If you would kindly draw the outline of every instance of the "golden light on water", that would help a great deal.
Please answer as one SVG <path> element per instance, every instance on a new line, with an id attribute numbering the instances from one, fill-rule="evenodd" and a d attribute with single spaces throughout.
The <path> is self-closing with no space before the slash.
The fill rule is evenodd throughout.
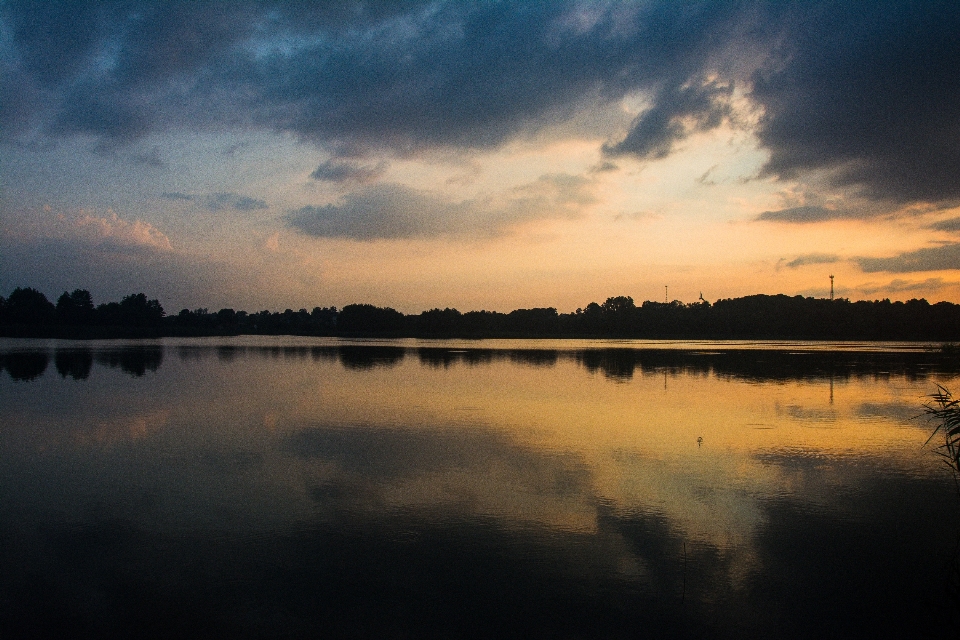
<path id="1" fill-rule="evenodd" d="M 144 404 L 135 402 L 76 416 L 73 445 L 55 425 L 22 436 L 53 452 L 71 447 L 117 447 L 124 434 L 141 446 L 181 448 L 202 445 L 223 455 L 260 460 L 256 477 L 266 479 L 290 517 L 311 505 L 304 486 L 363 485 L 371 502 L 354 504 L 355 509 L 443 509 L 566 530 L 596 531 L 600 509 L 612 509 L 619 514 L 657 512 L 690 539 L 727 549 L 746 544 L 763 520 L 758 500 L 765 495 L 820 494 L 826 506 L 835 491 L 853 490 L 870 467 L 918 477 L 941 473 L 930 450 L 922 448 L 928 428 L 919 416 L 923 399 L 934 383 L 878 374 L 805 380 L 759 381 L 702 370 L 634 368 L 630 375 L 591 370 L 572 352 L 547 352 L 537 360 L 521 354 L 483 359 L 474 364 L 456 357 L 446 366 L 428 364 L 409 352 L 397 362 L 350 369 L 334 359 L 253 356 L 243 351 L 227 360 L 209 357 L 178 362 L 171 355 L 162 367 L 184 378 Z M 290 457 L 282 445 L 306 432 L 372 440 L 375 460 L 426 456 L 406 471 L 382 477 L 343 467 L 335 458 Z M 33 428 L 50 420 L 33 417 Z M 243 477 L 231 485 L 242 492 Z"/>

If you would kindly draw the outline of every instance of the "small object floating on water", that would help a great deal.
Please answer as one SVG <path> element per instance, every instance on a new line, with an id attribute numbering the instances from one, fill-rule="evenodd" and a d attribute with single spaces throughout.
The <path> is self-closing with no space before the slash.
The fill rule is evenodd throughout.
<path id="1" fill-rule="evenodd" d="M 698 436 L 697 441 L 698 449 L 702 444 L 703 440 L 702 436 Z"/>

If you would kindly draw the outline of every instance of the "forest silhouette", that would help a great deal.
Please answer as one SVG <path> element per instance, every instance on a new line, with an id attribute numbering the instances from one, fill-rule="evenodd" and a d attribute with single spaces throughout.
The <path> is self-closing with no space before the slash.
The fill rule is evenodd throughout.
<path id="1" fill-rule="evenodd" d="M 560 313 L 554 308 L 517 309 L 507 313 L 486 310 L 462 312 L 452 308 L 426 310 L 418 314 L 404 314 L 392 308 L 364 304 L 273 312 L 266 310 L 250 313 L 227 308 L 212 312 L 203 307 L 167 315 L 159 301 L 137 292 L 114 302 L 95 304 L 88 290 L 65 291 L 54 304 L 40 290 L 18 287 L 6 298 L 0 297 L 0 336 L 9 337 L 69 338 L 74 339 L 182 336 L 285 335 L 361 337 L 475 338 L 622 338 L 679 339 L 907 340 L 951 342 L 960 340 L 960 305 L 947 302 L 928 303 L 925 299 L 858 301 L 780 295 L 758 295 L 693 303 L 645 301 L 638 306 L 630 296 L 609 297 L 601 304 L 593 302 L 570 313 Z"/>

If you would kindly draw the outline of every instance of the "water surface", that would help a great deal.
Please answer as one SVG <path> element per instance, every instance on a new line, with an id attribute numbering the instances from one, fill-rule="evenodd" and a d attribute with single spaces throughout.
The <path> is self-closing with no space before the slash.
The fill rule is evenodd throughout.
<path id="1" fill-rule="evenodd" d="M 924 444 L 931 426 L 917 417 L 936 384 L 959 388 L 960 365 L 915 344 L 580 341 L 358 341 L 246 337 L 136 342 L 0 341 L 0 626 L 17 638 L 55 632 L 70 636 L 403 637 L 951 637 L 959 611 L 951 597 L 960 504 L 950 472 Z"/>

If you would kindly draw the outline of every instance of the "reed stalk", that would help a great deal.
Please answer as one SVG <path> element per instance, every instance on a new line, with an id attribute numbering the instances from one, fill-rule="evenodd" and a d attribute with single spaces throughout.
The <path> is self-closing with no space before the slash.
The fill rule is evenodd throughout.
<path id="1" fill-rule="evenodd" d="M 939 435 L 943 440 L 934 450 L 941 456 L 951 469 L 958 495 L 960 498 L 960 399 L 954 398 L 949 390 L 938 384 L 937 391 L 929 396 L 933 402 L 924 405 L 925 413 L 937 424 L 924 446 Z M 949 590 L 956 608 L 960 612 L 960 533 L 954 549 L 949 578 Z"/>
<path id="2" fill-rule="evenodd" d="M 954 473 L 954 477 L 957 481 L 958 492 L 960 492 L 960 399 L 953 397 L 950 391 L 938 384 L 937 391 L 929 396 L 933 402 L 924 405 L 925 413 L 934 421 L 936 425 L 925 445 L 939 435 L 943 440 L 934 450 L 943 457 Z"/>

